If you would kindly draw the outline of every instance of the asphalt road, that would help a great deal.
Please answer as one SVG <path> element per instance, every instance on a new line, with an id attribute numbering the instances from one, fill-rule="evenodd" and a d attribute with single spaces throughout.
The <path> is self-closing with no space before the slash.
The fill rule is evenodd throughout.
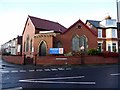
<path id="1" fill-rule="evenodd" d="M 7 65 L 3 65 L 3 67 L 0 71 L 2 74 L 2 89 L 5 90 L 21 90 L 25 88 L 107 88 L 115 90 L 114 88 L 118 88 L 119 83 L 120 79 L 120 72 L 118 68 L 120 68 L 120 65 L 103 65 L 85 66 L 68 66 L 70 67 L 64 66 L 59 66 L 51 67 L 53 66 L 46 67 L 48 66 L 41 67 L 38 66 L 33 68 L 32 66 L 22 66 L 6 64 Z M 3 64 L 2 62 L 1 64 Z"/>

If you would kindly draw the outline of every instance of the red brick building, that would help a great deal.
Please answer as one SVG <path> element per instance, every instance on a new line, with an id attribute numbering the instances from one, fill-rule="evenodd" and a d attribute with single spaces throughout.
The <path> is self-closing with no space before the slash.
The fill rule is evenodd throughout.
<path id="1" fill-rule="evenodd" d="M 96 32 L 97 34 L 98 32 L 98 37 L 97 41 L 98 43 L 98 47 L 99 51 L 102 51 L 100 52 L 105 51 L 114 52 L 118 52 L 118 37 L 117 24 L 116 19 L 112 19 L 109 15 L 105 17 L 106 18 L 101 21 L 92 20 L 88 20 L 87 19 L 86 24 L 91 30 Z"/>
<path id="2" fill-rule="evenodd" d="M 50 21 L 49 20 L 41 19 L 36 17 L 30 16 L 28 16 L 23 32 L 23 45 L 22 54 L 26 54 L 27 57 L 33 57 L 34 54 L 38 54 L 40 56 L 44 56 L 48 54 L 49 48 L 53 47 L 53 40 L 54 36 L 56 36 L 58 34 L 63 33 L 66 29 L 65 27 L 56 22 Z"/>
<path id="3" fill-rule="evenodd" d="M 79 51 L 81 47 L 84 47 L 84 50 L 87 51 L 89 49 L 93 49 L 93 48 L 97 49 L 97 33 L 92 30 L 87 26 L 80 20 L 79 20 L 72 25 L 67 29 L 63 26 L 60 24 L 56 22 L 51 21 L 42 19 L 36 17 L 30 16 L 28 16 L 23 32 L 23 40 L 22 44 L 23 48 L 22 49 L 22 53 L 23 55 L 26 54 L 26 57 L 30 57 L 32 58 L 34 54 L 37 54 L 39 56 L 44 56 L 49 55 L 49 49 L 52 48 L 64 48 L 64 53 L 67 53 L 71 51 Z"/>

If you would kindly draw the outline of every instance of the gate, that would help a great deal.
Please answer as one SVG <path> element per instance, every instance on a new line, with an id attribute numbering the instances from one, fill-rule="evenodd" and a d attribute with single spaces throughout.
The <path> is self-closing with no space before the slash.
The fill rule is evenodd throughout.
<path id="1" fill-rule="evenodd" d="M 25 57 L 24 60 L 24 64 L 33 64 L 33 58 L 27 57 Z"/>

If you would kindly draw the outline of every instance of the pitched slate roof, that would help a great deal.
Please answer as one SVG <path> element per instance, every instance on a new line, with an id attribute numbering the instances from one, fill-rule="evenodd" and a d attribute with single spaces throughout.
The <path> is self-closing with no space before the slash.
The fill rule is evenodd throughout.
<path id="1" fill-rule="evenodd" d="M 66 32 L 63 33 L 66 33 L 68 31 L 78 23 L 80 23 L 86 27 L 84 28 L 86 28 L 91 32 L 92 32 L 93 35 L 97 36 L 97 32 L 91 29 L 79 19 L 79 20 L 69 27 Z"/>
<path id="2" fill-rule="evenodd" d="M 47 30 L 51 30 L 49 31 L 53 30 L 53 31 L 62 33 L 66 31 L 66 28 L 60 24 L 56 22 L 51 21 L 39 18 L 33 16 L 29 16 L 29 17 L 34 25 L 36 29 Z"/>
<path id="3" fill-rule="evenodd" d="M 92 20 L 88 20 L 85 22 L 87 22 L 91 23 L 94 27 L 99 28 L 100 28 L 100 23 L 99 25 L 100 21 Z"/>

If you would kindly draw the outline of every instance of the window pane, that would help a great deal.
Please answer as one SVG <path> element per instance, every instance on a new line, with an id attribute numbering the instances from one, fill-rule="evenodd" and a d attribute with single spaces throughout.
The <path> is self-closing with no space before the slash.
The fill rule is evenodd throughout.
<path id="1" fill-rule="evenodd" d="M 112 38 L 115 38 L 116 36 L 115 29 L 112 29 Z"/>
<path id="2" fill-rule="evenodd" d="M 32 39 L 30 42 L 30 50 L 32 53 Z"/>
<path id="3" fill-rule="evenodd" d="M 78 51 L 79 49 L 79 39 L 76 35 L 72 40 L 72 50 L 74 51 Z"/>
<path id="4" fill-rule="evenodd" d="M 28 52 L 29 48 L 29 35 L 27 36 L 26 47 L 26 52 Z"/>
<path id="5" fill-rule="evenodd" d="M 102 30 L 100 29 L 98 29 L 98 37 L 101 38 L 102 36 Z"/>
<path id="6" fill-rule="evenodd" d="M 81 36 L 80 39 L 80 47 L 84 46 L 84 50 L 86 50 L 88 45 L 87 38 L 85 36 Z"/>

